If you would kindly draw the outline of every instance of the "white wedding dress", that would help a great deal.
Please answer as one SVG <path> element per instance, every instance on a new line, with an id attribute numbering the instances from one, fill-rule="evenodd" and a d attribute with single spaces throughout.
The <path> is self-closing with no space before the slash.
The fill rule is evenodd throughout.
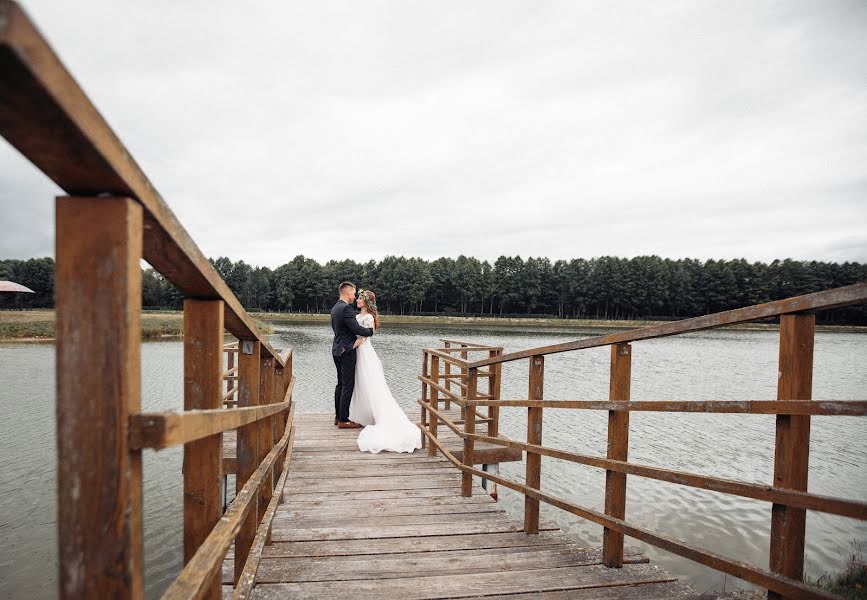
<path id="1" fill-rule="evenodd" d="M 411 452 L 421 447 L 421 433 L 418 427 L 409 420 L 394 398 L 386 382 L 382 365 L 369 337 L 365 337 L 356 351 L 355 385 L 351 401 L 349 419 L 366 427 L 358 435 L 357 443 L 360 450 L 375 453 L 385 450 L 395 452 Z M 374 316 L 360 314 L 356 317 L 360 325 L 367 327 L 374 327 Z"/>

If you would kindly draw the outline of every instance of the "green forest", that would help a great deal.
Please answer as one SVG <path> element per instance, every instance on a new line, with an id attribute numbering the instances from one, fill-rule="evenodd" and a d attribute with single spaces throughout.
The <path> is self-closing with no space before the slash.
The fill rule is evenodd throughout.
<path id="1" fill-rule="evenodd" d="M 608 256 L 588 259 L 556 260 L 502 256 L 492 263 L 465 256 L 429 260 L 393 256 L 361 263 L 350 260 L 320 262 L 300 255 L 277 268 L 257 267 L 224 257 L 210 260 L 248 311 L 321 312 L 329 310 L 337 295 L 337 283 L 348 280 L 377 293 L 380 311 L 387 314 L 505 316 L 536 316 L 591 319 L 673 319 L 690 317 L 846 285 L 867 280 L 867 265 L 855 262 L 835 263 L 814 261 L 776 260 L 770 263 L 729 260 L 664 259 L 656 256 L 641 256 L 628 259 Z M 32 288 L 36 294 L 19 294 L 0 300 L 4 308 L 52 307 L 55 262 L 49 258 L 23 260 L 0 260 L 0 280 L 12 280 Z M 180 308 L 183 296 L 158 273 L 150 269 L 143 271 L 143 306 L 147 308 Z M 838 309 L 820 314 L 822 322 L 846 324 L 867 324 L 867 306 Z"/>

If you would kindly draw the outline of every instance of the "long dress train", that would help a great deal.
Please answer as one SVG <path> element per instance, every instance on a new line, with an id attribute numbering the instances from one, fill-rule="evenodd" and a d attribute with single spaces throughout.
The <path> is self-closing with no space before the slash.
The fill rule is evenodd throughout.
<path id="1" fill-rule="evenodd" d="M 371 338 L 365 338 L 356 351 L 355 385 L 350 407 L 350 420 L 366 426 L 359 434 L 357 441 L 359 450 L 374 453 L 385 450 L 395 452 L 411 452 L 421 447 L 421 433 L 417 426 L 409 420 L 394 398 L 385 379 L 382 364 L 372 344 Z M 356 318 L 363 327 L 374 327 L 373 316 L 359 314 Z"/>

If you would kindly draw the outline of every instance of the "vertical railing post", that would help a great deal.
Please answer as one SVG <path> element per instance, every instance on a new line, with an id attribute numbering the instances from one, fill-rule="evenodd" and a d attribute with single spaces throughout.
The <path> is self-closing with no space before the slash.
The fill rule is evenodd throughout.
<path id="1" fill-rule="evenodd" d="M 616 401 L 626 401 L 630 400 L 631 374 L 631 347 L 627 342 L 611 345 L 611 358 L 609 400 Z M 626 462 L 628 455 L 629 411 L 609 411 L 608 420 L 608 433 L 607 458 Z M 621 520 L 625 518 L 626 496 L 626 474 L 606 469 L 605 514 Z M 623 564 L 624 538 L 622 533 L 605 527 L 603 534 L 603 564 L 608 567 L 620 568 Z"/>
<path id="2" fill-rule="evenodd" d="M 440 379 L 439 366 L 439 357 L 431 355 L 430 378 L 435 384 L 439 384 Z M 430 413 L 429 418 L 429 430 L 432 436 L 436 439 L 437 435 L 438 421 L 437 417 L 434 413 Z M 430 404 L 436 410 L 438 410 L 439 392 L 437 388 L 431 386 L 430 391 Z M 428 446 L 428 456 L 436 456 L 437 447 L 432 443 Z"/>
<path id="3" fill-rule="evenodd" d="M 239 340 L 238 367 L 238 407 L 256 406 L 260 404 L 260 362 L 261 342 L 254 340 Z M 237 446 L 236 493 L 242 489 L 258 466 L 258 424 L 254 422 L 237 429 Z M 237 584 L 247 560 L 258 527 L 258 508 L 254 502 L 235 539 L 234 582 Z"/>
<path id="4" fill-rule="evenodd" d="M 533 400 L 542 400 L 544 387 L 544 356 L 530 356 L 529 364 L 528 399 Z M 527 444 L 541 445 L 542 441 L 543 409 L 539 407 L 528 407 Z M 541 486 L 541 454 L 528 451 L 526 457 L 526 486 L 539 490 Z M 540 505 L 539 500 L 525 496 L 524 523 L 524 531 L 528 534 L 535 534 L 539 532 L 539 515 Z"/>
<path id="5" fill-rule="evenodd" d="M 56 349 L 58 482 L 57 489 L 60 598 L 142 598 L 143 592 L 142 501 L 141 451 L 128 450 L 128 416 L 141 411 L 141 313 L 142 206 L 131 199 L 114 197 L 86 198 L 59 197 L 56 201 L 56 285 L 57 342 Z"/>
<path id="6" fill-rule="evenodd" d="M 270 353 L 264 353 L 264 347 L 261 356 L 260 381 L 260 405 L 273 403 L 275 379 L 274 374 L 274 360 Z M 261 464 L 273 446 L 273 420 L 268 418 L 257 420 L 258 430 L 258 458 L 257 463 Z M 259 491 L 258 499 L 259 515 L 264 515 L 273 493 L 273 469 L 268 472 Z"/>
<path id="7" fill-rule="evenodd" d="M 500 400 L 500 371 L 502 363 L 488 365 L 488 394 L 492 400 Z M 489 437 L 498 437 L 499 411 L 499 406 L 488 406 L 488 416 L 490 420 L 487 429 Z M 502 350 L 491 350 L 488 357 L 492 358 L 501 354 Z"/>
<path id="8" fill-rule="evenodd" d="M 224 308 L 222 300 L 200 300 L 186 299 L 184 303 L 184 410 L 221 408 L 223 373 L 222 351 L 224 331 Z M 184 563 L 188 563 L 222 516 L 221 486 L 222 454 L 222 434 L 216 434 L 184 445 L 183 479 L 184 483 Z M 216 574 L 209 586 L 205 598 L 221 599 L 220 575 Z"/>
<path id="9" fill-rule="evenodd" d="M 812 382 L 815 318 L 814 314 L 791 314 L 781 316 L 780 325 L 779 375 L 777 399 L 783 401 L 812 399 Z M 809 459 L 810 417 L 806 415 L 781 415 L 776 416 L 776 433 L 773 486 L 800 491 L 807 491 Z M 769 566 L 772 571 L 799 581 L 803 579 L 806 510 L 774 503 L 772 507 Z M 768 598 L 772 600 L 783 598 L 781 594 L 768 591 Z"/>
<path id="10" fill-rule="evenodd" d="M 472 368 L 468 370 L 467 385 L 464 410 L 465 414 L 464 425 L 464 430 L 466 434 L 475 434 L 475 418 L 476 406 L 475 402 L 477 395 L 478 372 L 477 368 Z M 474 441 L 471 437 L 467 436 L 463 439 L 463 464 L 472 469 L 474 465 Z M 462 474 L 462 496 L 467 497 L 472 496 L 472 486 L 473 484 L 472 473 L 465 471 Z"/>
<path id="11" fill-rule="evenodd" d="M 444 385 L 447 391 L 451 394 L 452 388 L 450 374 L 451 376 L 451 363 L 445 360 L 444 365 Z M 450 410 L 451 400 L 450 394 L 446 394 L 444 401 L 444 410 Z M 451 342 L 444 342 L 445 349 L 451 348 Z"/>
<path id="12" fill-rule="evenodd" d="M 429 376 L 429 364 L 428 362 L 430 354 L 424 349 L 423 354 L 422 377 L 426 380 Z M 423 404 L 420 410 L 420 423 L 419 425 L 422 430 L 428 429 L 427 410 Z M 422 402 L 427 403 L 429 399 L 429 384 L 423 380 L 422 383 Z M 423 450 L 427 444 L 427 436 L 422 433 L 421 441 Z"/>
<path id="13" fill-rule="evenodd" d="M 468 385 L 468 369 L 465 367 L 461 367 L 461 380 L 463 384 Z M 466 404 L 461 409 L 461 418 L 465 420 L 467 417 Z M 464 360 L 467 360 L 469 354 L 465 351 L 460 353 L 460 357 Z M 460 344 L 460 348 L 465 348 L 467 344 Z M 464 399 L 468 398 L 468 394 L 463 394 Z"/>

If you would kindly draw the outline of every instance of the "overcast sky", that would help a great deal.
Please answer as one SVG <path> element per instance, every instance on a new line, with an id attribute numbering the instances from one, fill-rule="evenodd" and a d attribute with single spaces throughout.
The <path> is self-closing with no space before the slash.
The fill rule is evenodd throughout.
<path id="1" fill-rule="evenodd" d="M 273 268 L 300 253 L 323 261 L 333 258 L 378 259 L 388 254 L 434 257 L 465 254 L 491 260 L 504 253 L 558 258 L 652 254 L 671 257 L 774 259 L 867 260 L 867 1 L 507 2 L 189 2 L 23 0 L 26 9 L 207 256 L 224 255 Z M 0 139 L 0 258 L 53 255 L 53 198 L 60 190 Z"/>

